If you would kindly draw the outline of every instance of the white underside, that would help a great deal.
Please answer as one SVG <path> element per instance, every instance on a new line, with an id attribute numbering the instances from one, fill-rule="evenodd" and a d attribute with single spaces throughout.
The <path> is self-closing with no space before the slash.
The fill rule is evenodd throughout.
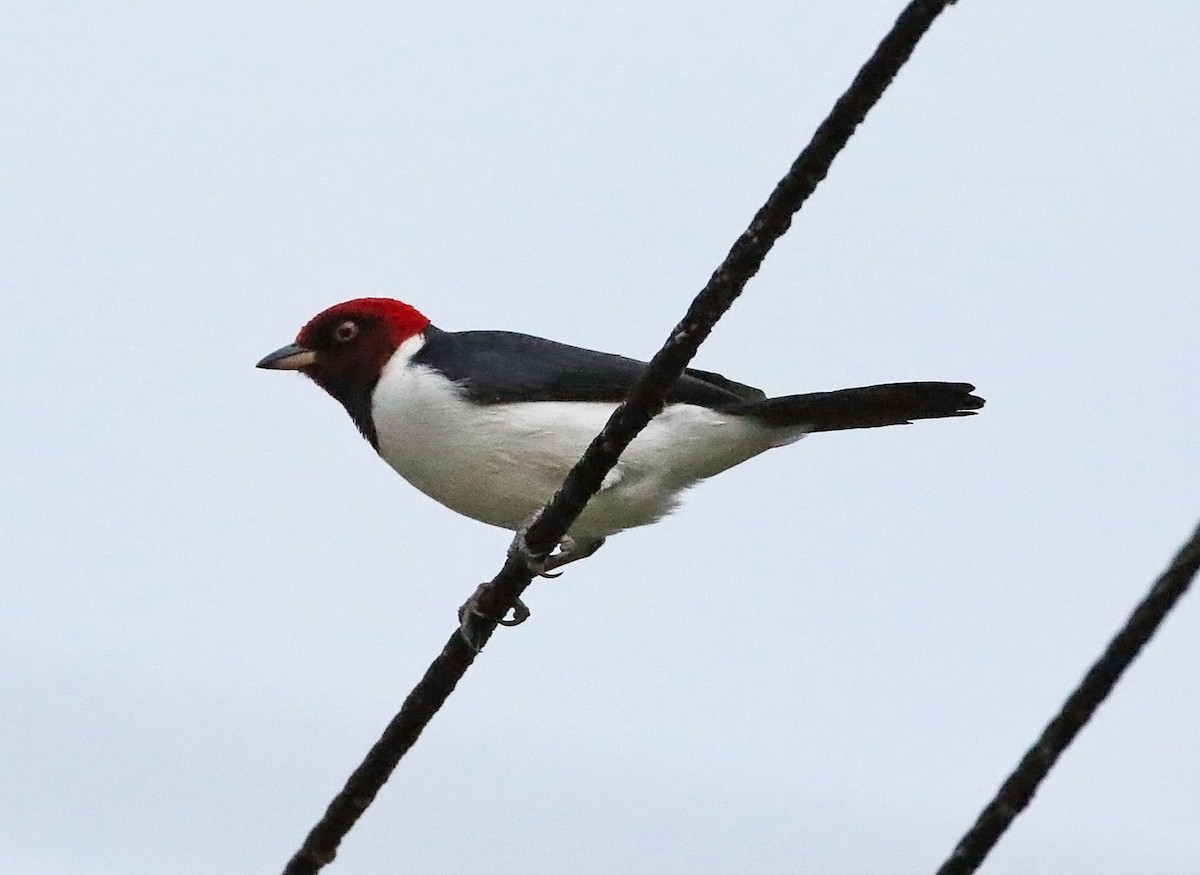
<path id="1" fill-rule="evenodd" d="M 408 362 L 424 341 L 415 338 L 401 346 L 383 372 L 374 394 L 372 411 L 381 456 L 404 478 L 434 500 L 470 518 L 511 530 L 519 529 L 548 501 L 616 407 L 610 403 L 548 402 L 484 405 L 471 404 L 438 372 Z M 779 429 L 693 405 L 674 404 L 657 417 L 635 439 L 570 531 L 578 539 L 589 539 L 654 522 L 675 508 L 681 492 L 694 484 L 773 447 L 791 443 L 806 434 L 801 428 Z"/>

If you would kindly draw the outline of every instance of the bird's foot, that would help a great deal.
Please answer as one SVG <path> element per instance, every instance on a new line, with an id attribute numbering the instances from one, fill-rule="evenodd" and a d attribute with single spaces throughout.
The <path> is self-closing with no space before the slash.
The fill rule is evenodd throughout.
<path id="1" fill-rule="evenodd" d="M 530 549 L 526 540 L 527 526 L 517 532 L 509 552 L 518 556 L 532 574 L 539 577 L 554 578 L 561 576 L 561 572 L 552 573 L 556 569 L 570 563 L 593 555 L 605 542 L 605 537 L 582 540 L 577 539 L 569 535 L 565 536 L 560 540 L 556 551 L 546 556 L 535 555 Z"/>
<path id="2" fill-rule="evenodd" d="M 526 537 L 528 525 L 516 532 L 509 549 L 509 555 L 517 557 L 533 576 L 559 576 L 557 575 L 548 575 L 547 572 L 551 567 L 552 556 L 535 555 L 528 544 Z"/>
<path id="3" fill-rule="evenodd" d="M 536 556 L 529 548 L 523 529 L 518 531 L 508 551 L 520 559 L 532 575 L 550 578 L 561 577 L 561 572 L 551 573 L 554 569 L 594 554 L 604 543 L 604 538 L 579 541 L 569 535 L 560 540 L 557 551 L 547 556 Z M 473 595 L 459 608 L 460 636 L 477 653 L 482 645 L 474 621 L 485 616 L 478 603 L 487 583 L 478 585 Z M 512 617 L 499 619 L 497 624 L 509 627 L 519 625 L 529 618 L 531 611 L 518 597 L 511 609 Z"/>
<path id="4" fill-rule="evenodd" d="M 467 601 L 459 608 L 458 615 L 460 623 L 459 632 L 466 644 L 476 652 L 480 650 L 482 643 L 475 625 L 476 620 L 485 616 L 479 605 L 480 598 L 488 583 L 481 583 Z M 529 618 L 531 612 L 519 597 L 511 608 L 512 618 L 502 617 L 497 621 L 499 625 L 509 627 L 519 625 Z"/>
<path id="5" fill-rule="evenodd" d="M 594 554 L 605 543 L 605 538 L 579 540 L 569 535 L 560 540 L 557 551 L 546 558 L 544 567 L 539 576 L 546 577 L 559 577 L 562 572 L 551 574 L 549 572 L 566 564 L 586 558 Z"/>

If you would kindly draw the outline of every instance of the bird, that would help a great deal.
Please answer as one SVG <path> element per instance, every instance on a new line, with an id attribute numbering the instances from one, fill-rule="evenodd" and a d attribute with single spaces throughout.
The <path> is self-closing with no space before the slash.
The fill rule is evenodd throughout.
<path id="1" fill-rule="evenodd" d="M 412 305 L 391 298 L 365 297 L 338 303 L 310 318 L 292 342 L 259 360 L 258 369 L 300 371 L 341 404 L 365 439 L 391 468 L 424 494 L 460 515 L 520 533 L 548 501 L 647 366 L 646 362 L 520 333 L 496 330 L 443 331 Z M 959 382 L 907 382 L 771 397 L 763 391 L 712 372 L 689 367 L 669 390 L 664 408 L 629 445 L 557 547 L 532 570 L 544 574 L 595 553 L 612 534 L 656 522 L 676 508 L 684 491 L 767 450 L 793 443 L 812 433 L 908 424 L 915 420 L 970 416 L 985 404 L 971 384 Z"/>

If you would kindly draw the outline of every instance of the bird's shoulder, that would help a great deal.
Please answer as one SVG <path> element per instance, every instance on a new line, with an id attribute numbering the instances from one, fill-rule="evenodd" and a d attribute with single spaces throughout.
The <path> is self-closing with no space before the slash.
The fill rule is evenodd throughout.
<path id="1" fill-rule="evenodd" d="M 428 326 L 423 347 L 413 356 L 412 362 L 432 368 L 458 385 L 468 399 L 485 405 L 529 401 L 617 402 L 623 399 L 648 364 L 627 357 L 582 348 L 530 335 L 504 331 L 473 331 L 449 332 Z M 761 390 L 734 381 L 716 373 L 689 368 L 670 391 L 667 403 L 687 403 L 716 408 L 766 397 Z"/>

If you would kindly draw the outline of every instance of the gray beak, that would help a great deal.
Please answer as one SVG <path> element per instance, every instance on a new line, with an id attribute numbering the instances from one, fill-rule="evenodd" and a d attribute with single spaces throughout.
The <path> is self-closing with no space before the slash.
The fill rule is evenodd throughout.
<path id="1" fill-rule="evenodd" d="M 293 343 L 282 348 L 264 357 L 255 366 L 262 369 L 287 370 L 302 370 L 315 364 L 317 356 L 315 352 L 297 344 Z"/>

